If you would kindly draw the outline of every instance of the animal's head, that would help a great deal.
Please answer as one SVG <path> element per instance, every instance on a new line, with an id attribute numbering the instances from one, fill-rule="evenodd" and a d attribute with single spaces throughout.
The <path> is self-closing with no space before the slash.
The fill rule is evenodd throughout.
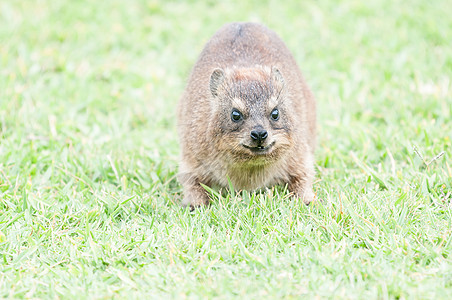
<path id="1" fill-rule="evenodd" d="M 250 163 L 263 164 L 276 160 L 283 155 L 292 144 L 292 121 L 293 115 L 285 86 L 285 79 L 277 67 L 269 68 L 257 66 L 253 68 L 214 69 L 210 78 L 210 90 L 213 101 L 213 109 L 216 113 L 214 128 L 217 138 L 217 145 L 222 150 L 228 151 L 238 161 L 246 161 Z"/>

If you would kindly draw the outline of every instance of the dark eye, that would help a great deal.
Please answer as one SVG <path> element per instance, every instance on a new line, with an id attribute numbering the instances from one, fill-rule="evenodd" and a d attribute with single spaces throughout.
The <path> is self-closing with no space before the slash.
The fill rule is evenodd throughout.
<path id="1" fill-rule="evenodd" d="M 277 108 L 273 109 L 273 110 L 270 115 L 271 119 L 275 121 L 279 120 L 279 112 Z"/>
<path id="2" fill-rule="evenodd" d="M 232 121 L 237 122 L 239 122 L 243 117 L 241 112 L 236 109 L 234 109 L 231 113 L 231 117 Z"/>

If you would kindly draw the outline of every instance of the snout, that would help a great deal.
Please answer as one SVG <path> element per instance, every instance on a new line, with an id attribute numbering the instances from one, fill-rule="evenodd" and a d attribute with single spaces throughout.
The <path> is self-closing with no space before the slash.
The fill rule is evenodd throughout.
<path id="1" fill-rule="evenodd" d="M 274 146 L 275 142 L 272 137 L 272 134 L 266 130 L 261 126 L 256 126 L 250 131 L 249 136 L 240 144 L 245 148 L 252 152 L 251 153 L 259 155 L 264 155 L 272 152 L 272 147 Z"/>
<path id="2" fill-rule="evenodd" d="M 250 134 L 251 139 L 256 142 L 258 146 L 262 145 L 267 137 L 268 137 L 268 133 L 266 130 L 262 129 L 258 129 L 256 130 L 252 130 Z"/>

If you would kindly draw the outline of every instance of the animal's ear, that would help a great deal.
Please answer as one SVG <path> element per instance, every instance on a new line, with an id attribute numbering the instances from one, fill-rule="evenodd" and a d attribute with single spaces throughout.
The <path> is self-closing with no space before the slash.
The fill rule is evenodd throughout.
<path id="1" fill-rule="evenodd" d="M 225 75 L 223 70 L 220 68 L 216 68 L 212 73 L 210 79 L 210 90 L 213 96 L 217 96 L 218 94 L 217 92 L 218 88 L 224 80 Z"/>
<path id="2" fill-rule="evenodd" d="M 273 66 L 272 68 L 271 75 L 273 81 L 279 90 L 283 88 L 285 84 L 285 81 L 283 76 L 280 71 L 277 67 Z"/>

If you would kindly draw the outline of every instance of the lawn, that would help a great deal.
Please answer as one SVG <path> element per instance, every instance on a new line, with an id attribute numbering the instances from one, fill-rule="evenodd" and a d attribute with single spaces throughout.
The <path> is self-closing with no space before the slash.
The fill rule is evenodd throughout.
<path id="1" fill-rule="evenodd" d="M 245 298 L 452 299 L 452 30 L 452 1 L 330 1 L 34 1 L 6 0 L 0 2 L 0 298 Z M 318 138 L 315 191 L 325 202 L 307 206 L 291 199 L 283 186 L 259 194 L 247 192 L 213 196 L 213 205 L 192 212 L 179 206 L 182 189 L 176 178 L 179 150 L 174 111 L 189 73 L 205 42 L 223 23 L 240 20 L 262 22 L 277 32 L 291 49 L 318 101 Z"/>

